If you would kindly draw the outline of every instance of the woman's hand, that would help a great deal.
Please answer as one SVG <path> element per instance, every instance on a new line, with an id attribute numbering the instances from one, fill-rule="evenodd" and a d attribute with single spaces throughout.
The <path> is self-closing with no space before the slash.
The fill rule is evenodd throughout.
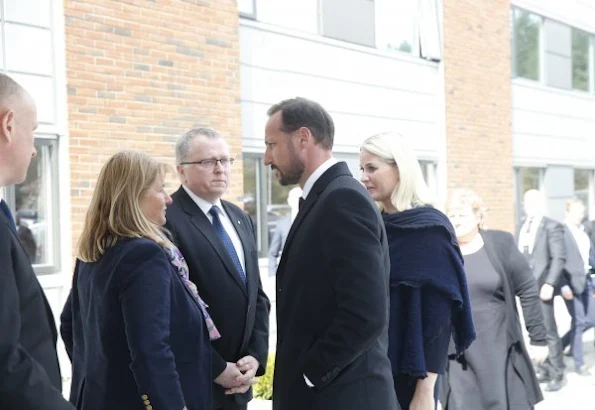
<path id="1" fill-rule="evenodd" d="M 411 402 L 408 410 L 435 410 L 435 402 L 434 395 L 435 385 L 437 378 L 437 373 L 428 373 L 427 377 L 423 379 L 419 379 L 417 382 L 415 391 Z"/>

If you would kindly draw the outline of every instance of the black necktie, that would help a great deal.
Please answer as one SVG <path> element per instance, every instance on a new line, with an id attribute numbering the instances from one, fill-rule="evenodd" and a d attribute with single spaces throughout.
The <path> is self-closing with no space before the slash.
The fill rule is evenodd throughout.
<path id="1" fill-rule="evenodd" d="M 302 197 L 299 198 L 298 210 L 300 211 L 302 209 L 303 205 L 303 204 L 305 201 L 306 200 Z"/>
<path id="2" fill-rule="evenodd" d="M 9 227 L 16 233 L 17 231 L 15 222 L 8 206 L 4 200 L 0 200 L 0 210 L 6 217 L 9 223 Z"/>

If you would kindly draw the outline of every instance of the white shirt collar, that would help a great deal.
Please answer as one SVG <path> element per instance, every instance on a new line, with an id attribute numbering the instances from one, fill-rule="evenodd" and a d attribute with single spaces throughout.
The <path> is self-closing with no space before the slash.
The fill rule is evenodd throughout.
<path id="1" fill-rule="evenodd" d="M 338 162 L 335 158 L 331 157 L 320 165 L 310 176 L 305 183 L 302 189 L 302 198 L 306 199 L 313 186 L 318 179 L 330 168 Z"/>
<path id="2" fill-rule="evenodd" d="M 209 211 L 214 205 L 218 206 L 221 211 L 225 214 L 220 199 L 218 199 L 213 203 L 202 198 L 193 193 L 186 185 L 182 185 L 183 188 L 190 197 L 203 212 L 207 216 L 209 215 Z"/>

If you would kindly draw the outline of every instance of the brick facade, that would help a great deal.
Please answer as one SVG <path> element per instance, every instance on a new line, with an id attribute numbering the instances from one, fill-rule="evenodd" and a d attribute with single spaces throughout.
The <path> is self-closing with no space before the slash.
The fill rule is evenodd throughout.
<path id="1" fill-rule="evenodd" d="M 73 244 L 76 245 L 100 168 L 110 155 L 122 149 L 137 149 L 173 165 L 175 140 L 185 131 L 196 126 L 211 126 L 227 136 L 234 156 L 238 159 L 233 171 L 233 181 L 227 196 L 236 201 L 243 191 L 242 182 L 239 65 L 238 16 L 236 0 L 125 0 L 121 1 L 89 0 L 64 0 L 66 42 L 66 56 L 71 174 L 71 193 Z M 169 183 L 170 191 L 177 187 L 177 177 L 171 176 Z"/>
<path id="2" fill-rule="evenodd" d="M 488 227 L 509 230 L 514 228 L 514 205 L 512 155 L 511 102 L 511 48 L 510 5 L 508 1 L 477 0 L 446 0 L 444 4 L 444 47 L 448 190 L 458 187 L 468 187 L 478 191 L 489 210 L 486 222 Z"/>

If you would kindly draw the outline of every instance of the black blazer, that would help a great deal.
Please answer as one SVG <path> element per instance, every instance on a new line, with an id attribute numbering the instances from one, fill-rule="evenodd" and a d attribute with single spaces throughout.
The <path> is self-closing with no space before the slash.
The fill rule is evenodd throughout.
<path id="1" fill-rule="evenodd" d="M 185 406 L 190 410 L 209 410 L 211 383 L 211 346 L 203 316 L 197 301 L 183 283 L 164 250 L 152 240 L 141 238 L 123 239 L 108 249 L 98 262 L 90 263 L 77 262 L 71 291 L 61 316 L 61 333 L 72 364 L 72 379 L 70 401 L 80 410 L 143 410 L 151 406 L 156 409 L 181 409 Z"/>
<path id="2" fill-rule="evenodd" d="M 9 224 L 4 214 L 0 212 L 0 409 L 36 410 L 40 409 L 55 410 L 68 410 L 73 408 L 61 395 L 62 383 L 56 351 L 57 334 L 52 313 L 43 291 L 33 271 L 29 257 Z"/>
<path id="3" fill-rule="evenodd" d="M 562 224 L 550 218 L 544 216 L 536 233 L 533 251 L 529 259 L 530 265 L 540 288 L 545 282 L 557 288 L 562 277 L 566 256 L 564 233 L 564 228 Z"/>
<path id="4" fill-rule="evenodd" d="M 524 345 L 522 331 L 515 296 L 519 297 L 523 311 L 523 315 L 531 344 L 542 346 L 547 345 L 547 337 L 537 283 L 528 264 L 526 259 L 518 249 L 513 236 L 508 232 L 493 230 L 480 231 L 484 243 L 484 247 L 492 265 L 501 278 L 507 312 L 507 335 L 509 356 L 508 357 L 508 369 L 516 371 L 523 382 L 529 401 L 533 405 L 544 399 L 539 386 L 531 360 Z M 446 403 L 450 390 L 447 373 L 443 380 L 443 388 L 441 392 L 442 401 Z"/>
<path id="5" fill-rule="evenodd" d="M 257 375 L 264 375 L 268 356 L 268 331 L 270 303 L 262 288 L 258 264 L 258 257 L 253 226 L 250 218 L 238 207 L 227 201 L 222 201 L 223 208 L 234 224 L 243 246 L 245 258 L 245 271 L 247 278 L 247 287 L 242 281 L 215 230 L 208 218 L 181 186 L 172 196 L 173 202 L 167 209 L 167 221 L 166 228 L 170 230 L 189 267 L 190 278 L 196 285 L 201 296 L 209 306 L 209 312 L 223 337 L 213 342 L 212 374 L 215 379 L 225 368 L 227 362 L 235 362 L 244 356 L 251 355 L 257 359 L 260 365 Z M 222 407 L 225 402 L 241 405 L 247 403 L 252 397 L 252 390 L 243 394 L 225 395 L 222 386 L 213 383 L 213 408 Z"/>
<path id="6" fill-rule="evenodd" d="M 273 392 L 273 410 L 280 410 L 393 410 L 399 408 L 396 399 L 390 365 L 387 355 L 389 257 L 384 223 L 374 203 L 362 185 L 353 178 L 344 162 L 340 162 L 329 169 L 317 180 L 302 206 L 290 230 L 277 272 L 277 298 L 278 340 Z M 304 373 L 313 384 L 314 388 L 307 387 L 303 377 Z"/>

